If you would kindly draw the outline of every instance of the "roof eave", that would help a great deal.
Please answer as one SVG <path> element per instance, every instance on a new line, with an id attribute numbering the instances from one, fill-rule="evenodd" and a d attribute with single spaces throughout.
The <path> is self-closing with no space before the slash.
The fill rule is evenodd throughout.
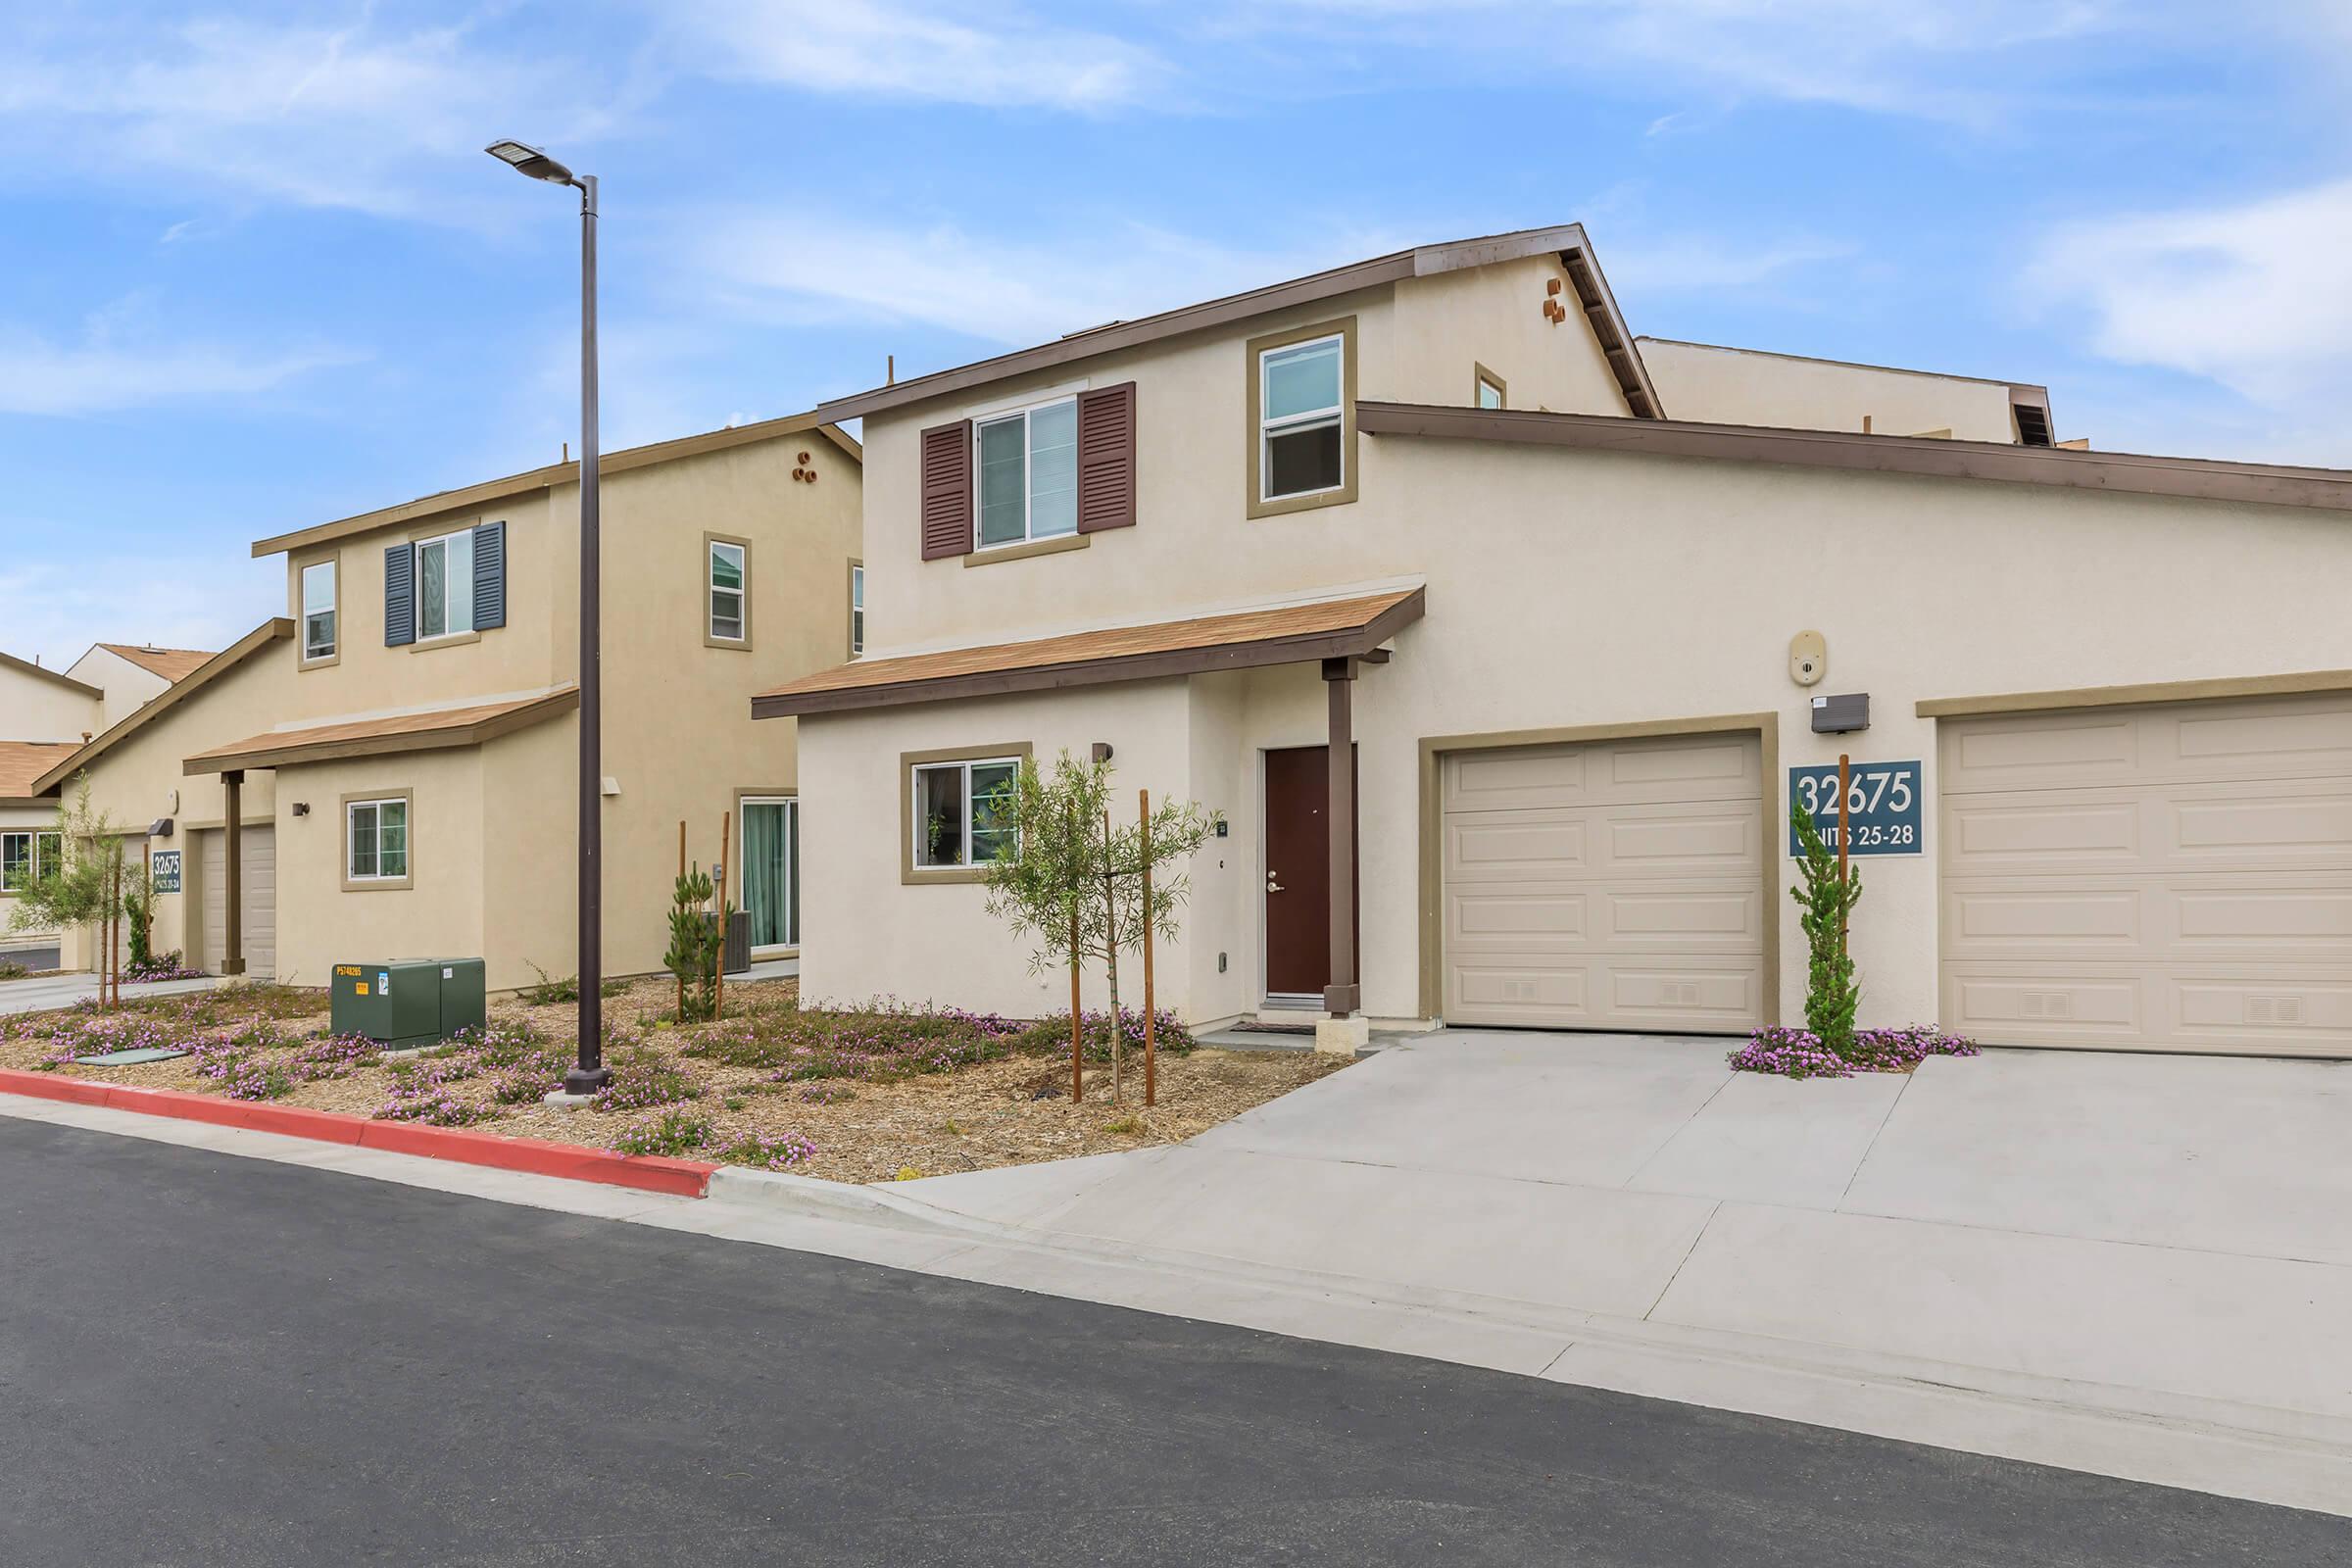
<path id="1" fill-rule="evenodd" d="M 2352 471 L 1960 440 L 1674 421 L 1642 421 L 1599 416 L 1359 402 L 1356 427 L 1371 435 L 1466 439 L 1592 450 L 1628 455 L 1687 458 L 2060 487 L 2200 500 L 2352 511 Z"/>
<path id="2" fill-rule="evenodd" d="M 188 700 L 272 642 L 293 638 L 296 623 L 289 617 L 272 617 L 180 680 L 169 685 L 164 691 L 83 746 L 34 783 L 35 794 L 45 794 L 164 714 Z"/>
<path id="3" fill-rule="evenodd" d="M 883 685 L 754 696 L 751 709 L 755 719 L 826 713 L 1191 675 L 1366 655 L 1426 613 L 1426 589 L 1417 587 L 1360 626 L 1211 646 L 1077 660 L 1031 667 L 925 677 Z"/>
<path id="4" fill-rule="evenodd" d="M 182 760 L 183 776 L 201 776 L 245 769 L 273 770 L 313 762 L 479 746 L 577 708 L 577 688 L 567 688 L 512 710 L 466 725 L 374 737 L 347 737 L 305 745 L 254 748 L 245 752 L 204 754 Z"/>

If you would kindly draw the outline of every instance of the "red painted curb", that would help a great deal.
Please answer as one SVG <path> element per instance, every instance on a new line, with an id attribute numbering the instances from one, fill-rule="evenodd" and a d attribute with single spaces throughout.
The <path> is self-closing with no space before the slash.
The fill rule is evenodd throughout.
<path id="1" fill-rule="evenodd" d="M 379 1121 L 341 1112 L 257 1103 L 181 1091 L 131 1087 L 48 1073 L 0 1069 L 0 1092 L 286 1135 L 508 1170 L 580 1180 L 672 1196 L 705 1198 L 715 1164 L 662 1156 L 622 1154 L 609 1150 L 411 1123 Z"/>

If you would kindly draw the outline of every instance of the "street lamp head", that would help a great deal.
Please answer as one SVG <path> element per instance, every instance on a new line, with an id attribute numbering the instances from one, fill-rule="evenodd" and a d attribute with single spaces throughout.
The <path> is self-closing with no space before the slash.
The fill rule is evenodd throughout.
<path id="1" fill-rule="evenodd" d="M 541 150 L 514 140 L 502 140 L 491 144 L 484 150 L 528 176 L 548 182 L 567 185 L 577 183 L 570 170 Z"/>

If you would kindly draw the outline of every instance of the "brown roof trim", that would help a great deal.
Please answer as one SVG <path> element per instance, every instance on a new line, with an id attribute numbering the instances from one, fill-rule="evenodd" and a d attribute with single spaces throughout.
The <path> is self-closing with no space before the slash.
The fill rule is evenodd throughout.
<path id="1" fill-rule="evenodd" d="M 1691 458 L 2051 486 L 2216 501 L 2352 511 L 2352 471 L 1958 440 L 1673 421 L 1635 421 L 1614 416 L 1362 402 L 1357 405 L 1357 427 L 1366 433 L 1532 444 L 1661 457 Z"/>
<path id="2" fill-rule="evenodd" d="M 577 461 L 549 466 L 256 541 L 249 552 L 256 559 L 526 495 L 577 480 Z M 861 465 L 862 444 L 813 414 L 801 414 L 603 454 L 599 460 L 601 476 L 748 444 L 814 431 Z"/>
<path id="3" fill-rule="evenodd" d="M 274 642 L 293 638 L 297 625 L 291 618 L 280 616 L 265 622 L 92 740 L 35 783 L 35 793 L 44 793 L 88 765 L 109 751 Z"/>
<path id="4" fill-rule="evenodd" d="M 1119 321 L 1039 345 L 833 400 L 817 407 L 816 416 L 836 421 L 863 416 L 1037 371 L 1418 276 L 1426 276 L 1551 253 L 1558 255 L 1578 283 L 1590 318 L 1636 412 L 1657 408 L 1656 394 L 1599 270 L 1581 224 L 1569 223 L 1415 248 L 1130 321 Z"/>
<path id="5" fill-rule="evenodd" d="M 400 715 L 374 720 L 328 723 L 254 736 L 183 760 L 183 774 L 194 776 L 246 768 L 279 768 L 312 762 L 476 746 L 576 709 L 579 694 L 573 686 L 538 698 Z"/>
<path id="6" fill-rule="evenodd" d="M 104 693 L 101 689 L 82 682 L 51 668 L 0 652 L 0 667 L 11 669 L 39 678 L 88 698 L 103 699 Z"/>
<path id="7" fill-rule="evenodd" d="M 1418 587 L 1386 594 L 1117 629 L 1117 633 L 1083 633 L 1012 644 L 854 663 L 754 697 L 751 710 L 756 719 L 860 710 L 1206 673 L 1368 654 L 1425 613 L 1426 589 Z M 1284 610 L 1311 611 L 1320 605 L 1362 605 L 1364 617 L 1350 624 L 1221 641 L 1219 631 Z M 892 665 L 917 670 L 933 660 L 996 655 L 996 668 L 893 678 Z M 1164 631 L 1172 646 L 1137 653 L 1090 654 L 1086 650 L 1110 635 L 1148 636 Z"/>

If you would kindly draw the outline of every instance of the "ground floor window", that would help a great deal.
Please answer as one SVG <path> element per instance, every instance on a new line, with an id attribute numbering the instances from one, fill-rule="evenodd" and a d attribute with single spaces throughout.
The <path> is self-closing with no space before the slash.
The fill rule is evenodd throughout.
<path id="1" fill-rule="evenodd" d="M 1004 808 L 1021 764 L 1012 757 L 918 764 L 912 769 L 913 812 L 913 861 L 917 868 L 956 868 L 982 865 L 1002 858 L 1014 850 L 1014 831 Z"/>
<path id="2" fill-rule="evenodd" d="M 62 866 L 63 837 L 57 833 L 26 830 L 0 833 L 0 891 L 20 892 Z"/>
<path id="3" fill-rule="evenodd" d="M 346 803 L 347 838 L 347 880 L 354 882 L 401 882 L 409 877 L 409 801 L 405 798 L 352 800 Z"/>
<path id="4" fill-rule="evenodd" d="M 742 803 L 743 844 L 742 889 L 744 906 L 750 921 L 750 943 L 755 950 L 800 946 L 799 823 L 798 801 L 789 797 L 746 798 Z"/>

